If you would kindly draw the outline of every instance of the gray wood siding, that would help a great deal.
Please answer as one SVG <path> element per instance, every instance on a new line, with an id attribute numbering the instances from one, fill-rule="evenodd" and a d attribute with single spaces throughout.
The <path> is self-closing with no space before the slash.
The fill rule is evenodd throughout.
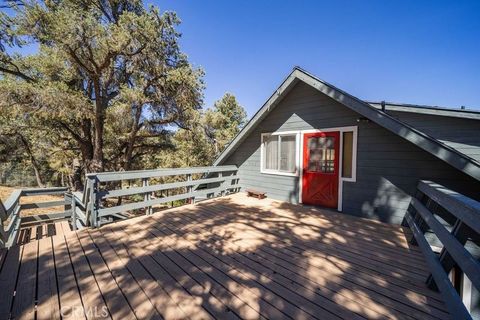
<path id="1" fill-rule="evenodd" d="M 353 215 L 375 219 L 396 224 L 401 223 L 406 209 L 420 179 L 428 179 L 442 183 L 451 188 L 470 195 L 477 194 L 480 189 L 480 183 L 400 137 L 373 123 L 357 123 L 358 114 L 303 83 L 299 83 L 254 130 L 222 164 L 235 164 L 239 166 L 240 184 L 242 188 L 253 188 L 267 192 L 267 196 L 275 199 L 297 203 L 299 199 L 299 178 L 260 173 L 260 155 L 261 133 L 279 131 L 317 129 L 348 126 L 358 126 L 357 182 L 343 182 L 343 212 Z"/>
<path id="2" fill-rule="evenodd" d="M 480 121 L 471 119 L 466 119 L 442 116 L 437 116 L 396 111 L 387 113 L 406 123 L 418 129 L 463 153 L 480 162 Z"/>

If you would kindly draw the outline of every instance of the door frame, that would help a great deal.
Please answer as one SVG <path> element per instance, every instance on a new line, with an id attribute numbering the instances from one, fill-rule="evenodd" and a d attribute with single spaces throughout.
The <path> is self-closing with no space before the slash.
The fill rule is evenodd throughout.
<path id="1" fill-rule="evenodd" d="M 298 182 L 299 186 L 299 203 L 302 203 L 302 196 L 303 174 L 303 156 L 304 152 L 303 148 L 304 142 L 304 134 L 308 133 L 329 132 L 336 131 L 340 133 L 339 154 L 339 160 L 338 203 L 337 211 L 342 211 L 343 207 L 343 182 L 356 182 L 356 164 L 357 150 L 358 130 L 358 126 L 346 126 L 344 127 L 338 127 L 319 129 L 300 130 L 300 143 L 299 176 Z M 352 178 L 342 178 L 343 148 L 343 132 L 353 132 L 353 141 L 352 160 L 353 164 L 355 164 L 352 168 Z"/>

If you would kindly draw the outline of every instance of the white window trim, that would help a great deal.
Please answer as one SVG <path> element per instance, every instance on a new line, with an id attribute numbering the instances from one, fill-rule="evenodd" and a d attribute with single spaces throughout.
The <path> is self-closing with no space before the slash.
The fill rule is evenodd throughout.
<path id="1" fill-rule="evenodd" d="M 331 132 L 340 132 L 339 159 L 339 178 L 338 201 L 337 211 L 342 211 L 343 207 L 343 182 L 357 182 L 357 158 L 358 136 L 358 126 L 348 126 L 344 127 L 338 127 L 319 129 L 315 129 L 292 131 L 282 131 L 266 133 L 262 133 L 260 141 L 261 147 L 260 162 L 260 172 L 264 174 L 299 177 L 298 181 L 299 187 L 299 203 L 302 203 L 303 157 L 304 133 Z M 291 173 L 274 170 L 268 170 L 264 169 L 264 148 L 263 137 L 271 135 L 296 135 L 296 173 Z M 352 168 L 352 178 L 346 178 L 342 177 L 343 145 L 343 132 L 353 132 Z"/>
<path id="2" fill-rule="evenodd" d="M 278 131 L 280 132 L 262 133 L 261 138 L 260 145 L 261 143 L 260 163 L 261 161 L 260 168 L 261 166 L 260 172 L 263 174 L 290 176 L 298 177 L 300 172 L 300 131 Z M 296 145 L 295 154 L 295 172 L 286 172 L 278 170 L 270 170 L 264 168 L 264 158 L 265 154 L 264 147 L 264 136 L 291 136 L 295 135 L 295 141 Z M 278 147 L 280 153 L 280 143 Z M 280 158 L 277 160 L 280 161 Z"/>
<path id="3" fill-rule="evenodd" d="M 339 168 L 339 176 L 338 199 L 338 205 L 337 210 L 342 212 L 343 206 L 343 182 L 356 182 L 357 164 L 357 156 L 358 134 L 358 126 L 349 126 L 345 127 L 337 127 L 320 129 L 302 130 L 300 132 L 300 144 L 301 146 L 300 151 L 303 156 L 304 134 L 306 133 L 329 132 L 335 132 L 335 131 L 340 133 Z M 343 178 L 342 175 L 343 147 L 343 132 L 353 132 L 352 169 L 352 178 Z M 300 161 L 299 186 L 299 203 L 302 203 L 303 167 L 303 161 Z"/>

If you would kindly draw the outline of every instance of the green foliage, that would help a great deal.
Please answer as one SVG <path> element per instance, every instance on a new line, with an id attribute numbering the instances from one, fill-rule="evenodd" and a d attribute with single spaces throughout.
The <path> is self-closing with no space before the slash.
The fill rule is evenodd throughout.
<path id="1" fill-rule="evenodd" d="M 175 153 L 168 152 L 162 153 L 158 158 L 160 162 L 166 164 L 170 167 L 197 166 L 205 166 L 210 165 L 214 160 L 223 150 L 231 140 L 235 137 L 246 122 L 246 112 L 240 105 L 232 94 L 226 93 L 221 99 L 215 102 L 213 107 L 202 113 L 198 112 L 192 119 L 193 124 L 188 130 L 184 129 L 178 130 L 172 138 L 175 149 Z"/>
<path id="2" fill-rule="evenodd" d="M 176 30 L 179 20 L 174 12 L 161 13 L 156 7 L 144 8 L 142 1 L 128 0 L 103 1 L 99 0 L 68 0 L 46 1 L 25 1 L 20 5 L 9 1 L 14 14 L 0 13 L 0 89 L 0 109 L 6 123 L 12 123 L 12 128 L 28 127 L 33 123 L 36 138 L 34 145 L 48 145 L 49 156 L 55 158 L 49 163 L 58 170 L 65 165 L 71 167 L 74 159 L 78 159 L 85 171 L 94 171 L 142 168 L 145 156 L 171 147 L 170 137 L 177 126 L 189 128 L 193 116 L 201 107 L 204 87 L 202 70 L 192 67 L 178 45 L 179 34 Z M 38 52 L 29 56 L 9 54 L 5 48 L 28 44 L 38 44 Z"/>
<path id="3" fill-rule="evenodd" d="M 226 93 L 220 100 L 216 101 L 212 109 L 207 110 L 204 116 L 204 122 L 206 134 L 214 145 L 215 147 L 215 158 L 222 151 L 231 140 L 235 137 L 246 122 L 246 113 L 242 106 L 237 101 L 234 95 Z"/>
<path id="4" fill-rule="evenodd" d="M 7 154 L 0 159 L 3 163 L 19 161 L 35 170 L 38 185 L 57 184 L 62 181 L 78 186 L 72 179 L 79 176 L 78 170 L 89 171 L 145 169 L 155 167 L 209 165 L 245 122 L 245 113 L 232 94 L 227 94 L 205 113 L 201 111 L 204 87 L 203 70 L 193 67 L 179 47 L 178 18 L 174 12 L 161 12 L 155 7 L 146 8 L 140 0 L 32 0 L 7 2 L 10 7 L 9 14 L 0 12 L 0 146 Z M 31 55 L 12 54 L 14 49 L 25 45 L 35 45 L 39 50 Z"/>

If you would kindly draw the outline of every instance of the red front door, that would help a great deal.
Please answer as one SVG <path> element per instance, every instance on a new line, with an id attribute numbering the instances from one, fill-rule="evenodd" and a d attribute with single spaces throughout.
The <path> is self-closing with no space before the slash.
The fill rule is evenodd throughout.
<path id="1" fill-rule="evenodd" d="M 338 208 L 338 191 L 339 169 L 339 158 L 340 132 L 318 132 L 304 134 L 303 155 L 302 199 L 302 203 L 332 208 Z"/>

